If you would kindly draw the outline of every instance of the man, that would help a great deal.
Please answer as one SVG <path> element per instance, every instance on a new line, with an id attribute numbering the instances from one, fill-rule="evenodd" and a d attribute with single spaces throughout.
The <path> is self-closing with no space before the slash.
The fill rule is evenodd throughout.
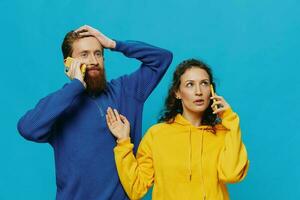
<path id="1" fill-rule="evenodd" d="M 169 51 L 140 42 L 132 41 L 121 42 L 110 39 L 94 28 L 88 26 L 84 26 L 75 31 L 68 33 L 63 41 L 62 48 L 64 58 L 73 56 L 74 60 L 66 74 L 72 80 L 61 89 L 40 100 L 36 107 L 25 114 L 18 123 L 18 130 L 23 137 L 31 141 L 49 143 L 54 149 L 56 173 L 57 194 L 55 199 L 74 200 L 119 200 L 128 199 L 120 183 L 115 164 L 113 150 L 116 140 L 109 132 L 106 122 L 105 114 L 108 107 L 116 108 L 127 117 L 131 124 L 131 137 L 137 147 L 141 137 L 142 110 L 144 102 L 159 82 L 170 64 L 173 56 Z M 107 83 L 105 76 L 103 52 L 103 48 L 119 52 L 130 58 L 136 58 L 142 62 L 141 67 L 131 74 L 122 76 Z M 84 63 L 87 67 L 84 77 L 80 69 Z"/>

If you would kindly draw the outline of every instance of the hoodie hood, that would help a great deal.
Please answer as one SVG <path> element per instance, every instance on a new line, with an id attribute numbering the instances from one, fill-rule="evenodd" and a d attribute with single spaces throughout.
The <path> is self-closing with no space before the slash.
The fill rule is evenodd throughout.
<path id="1" fill-rule="evenodd" d="M 214 128 L 213 127 L 209 125 L 205 125 L 195 126 L 193 125 L 186 119 L 180 114 L 177 114 L 175 118 L 173 123 L 177 125 L 184 126 L 188 128 L 194 128 L 202 130 L 209 130 L 214 131 Z"/>

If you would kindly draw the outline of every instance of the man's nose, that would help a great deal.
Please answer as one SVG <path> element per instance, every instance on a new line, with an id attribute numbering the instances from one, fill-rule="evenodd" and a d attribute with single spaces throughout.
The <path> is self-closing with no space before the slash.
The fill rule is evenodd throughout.
<path id="1" fill-rule="evenodd" d="M 98 62 L 95 56 L 94 55 L 90 55 L 92 56 L 89 56 L 89 64 L 93 65 L 97 65 L 98 63 Z"/>

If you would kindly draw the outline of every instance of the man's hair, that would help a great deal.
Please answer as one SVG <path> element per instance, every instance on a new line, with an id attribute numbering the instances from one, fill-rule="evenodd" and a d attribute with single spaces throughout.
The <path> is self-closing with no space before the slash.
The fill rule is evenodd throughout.
<path id="1" fill-rule="evenodd" d="M 73 31 L 68 32 L 65 36 L 61 47 L 63 55 L 63 58 L 66 59 L 67 57 L 71 57 L 72 53 L 73 53 L 73 43 L 78 40 L 87 37 L 94 37 L 90 35 L 80 36 L 76 31 L 72 30 Z M 102 48 L 102 55 L 104 55 L 104 52 Z"/>
<path id="2" fill-rule="evenodd" d="M 68 32 L 65 36 L 63 41 L 62 46 L 61 46 L 64 59 L 65 59 L 70 56 L 70 58 L 73 52 L 73 48 L 72 46 L 74 42 L 82 38 L 78 33 L 72 30 L 73 31 Z"/>

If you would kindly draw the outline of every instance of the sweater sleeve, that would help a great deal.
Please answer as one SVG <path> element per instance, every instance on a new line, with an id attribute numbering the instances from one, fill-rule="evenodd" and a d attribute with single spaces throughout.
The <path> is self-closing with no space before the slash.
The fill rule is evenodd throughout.
<path id="1" fill-rule="evenodd" d="M 152 155 L 151 144 L 151 134 L 146 134 L 142 140 L 139 146 L 136 158 L 134 157 L 133 150 L 133 145 L 130 141 L 130 139 L 120 142 L 119 141 L 117 145 L 114 149 L 115 159 L 118 172 L 121 182 L 126 192 L 130 199 L 134 200 L 142 198 L 147 192 L 149 188 L 153 185 L 154 177 L 154 172 Z"/>
<path id="2" fill-rule="evenodd" d="M 226 182 L 233 183 L 241 181 L 246 175 L 248 170 L 249 165 L 249 161 L 247 157 L 247 153 L 245 145 L 242 143 L 240 126 L 239 123 L 239 119 L 238 115 L 229 108 L 221 114 L 222 121 L 222 125 L 227 129 L 225 137 L 225 141 L 219 157 L 218 166 L 218 172 L 219 180 L 226 183 Z"/>
<path id="3" fill-rule="evenodd" d="M 80 93 L 84 91 L 84 87 L 80 81 L 75 78 L 71 83 L 67 84 L 61 89 L 55 92 L 40 100 L 37 105 L 33 109 L 28 111 L 19 121 L 17 127 L 19 132 L 25 139 L 37 142 L 47 142 L 51 134 L 51 130 L 58 117 L 65 111 L 72 102 Z"/>
<path id="4" fill-rule="evenodd" d="M 134 41 L 116 41 L 116 48 L 112 50 L 115 51 L 121 52 L 126 56 L 130 58 L 135 58 L 142 62 L 141 67 L 134 72 L 128 75 L 123 76 L 123 83 L 126 89 L 127 94 L 135 97 L 140 101 L 144 102 L 158 84 L 170 65 L 173 57 L 171 52 L 167 50 L 150 45 L 142 42 Z"/>

